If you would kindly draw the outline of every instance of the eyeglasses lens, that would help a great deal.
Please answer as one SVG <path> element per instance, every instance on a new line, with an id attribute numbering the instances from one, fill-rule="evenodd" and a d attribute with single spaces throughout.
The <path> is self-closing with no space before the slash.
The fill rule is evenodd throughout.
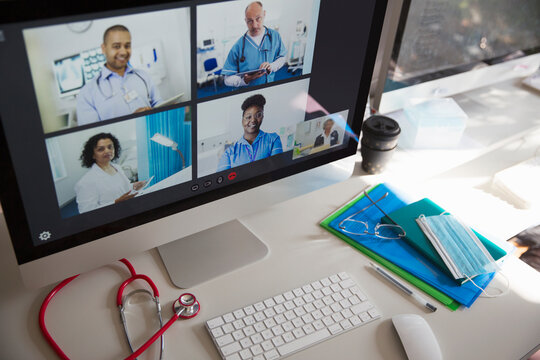
<path id="1" fill-rule="evenodd" d="M 366 233 L 368 228 L 366 223 L 364 222 L 351 219 L 348 219 L 343 222 L 339 227 L 344 231 L 352 234 L 363 235 Z"/>
<path id="2" fill-rule="evenodd" d="M 401 227 L 388 224 L 381 224 L 376 230 L 377 237 L 378 236 L 382 238 L 393 239 L 399 239 L 399 238 L 404 236 L 404 233 Z"/>

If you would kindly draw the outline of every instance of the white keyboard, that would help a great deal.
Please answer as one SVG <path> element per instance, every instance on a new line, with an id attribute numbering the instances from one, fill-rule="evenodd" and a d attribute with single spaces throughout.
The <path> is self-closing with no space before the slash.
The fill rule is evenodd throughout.
<path id="1" fill-rule="evenodd" d="M 358 327 L 381 317 L 379 311 L 370 303 L 365 295 L 347 273 L 342 272 L 319 280 L 214 318 L 206 322 L 206 326 L 223 359 L 230 360 L 269 360 L 282 358 L 351 329 Z"/>

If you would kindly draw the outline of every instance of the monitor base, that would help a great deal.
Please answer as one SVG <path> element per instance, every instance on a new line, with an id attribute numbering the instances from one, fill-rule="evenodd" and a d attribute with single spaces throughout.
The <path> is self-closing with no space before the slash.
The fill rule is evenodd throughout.
<path id="1" fill-rule="evenodd" d="M 264 258 L 268 252 L 267 246 L 242 224 L 237 219 L 222 224 L 163 245 L 157 248 L 171 280 L 174 285 L 183 289 L 189 288 Z"/>

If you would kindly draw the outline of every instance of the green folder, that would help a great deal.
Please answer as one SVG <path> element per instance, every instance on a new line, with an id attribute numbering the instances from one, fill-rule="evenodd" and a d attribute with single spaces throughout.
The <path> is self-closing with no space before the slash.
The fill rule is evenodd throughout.
<path id="1" fill-rule="evenodd" d="M 388 269 L 434 298 L 453 311 L 459 308 L 461 304 L 432 286 L 421 280 L 389 261 L 350 238 L 345 234 L 336 230 L 329 226 L 332 221 L 346 211 L 358 201 L 364 197 L 364 194 L 362 193 L 330 215 L 321 222 L 320 226 L 363 253 L 370 258 Z M 369 193 L 373 188 L 367 191 Z"/>
<path id="2" fill-rule="evenodd" d="M 390 218 L 404 229 L 406 233 L 405 240 L 413 247 L 452 278 L 452 274 L 428 238 L 424 234 L 415 220 L 421 215 L 428 216 L 438 215 L 444 212 L 443 209 L 428 198 L 420 200 L 388 214 Z M 473 229 L 471 229 L 483 244 L 494 259 L 497 260 L 506 255 L 506 252 Z M 383 217 L 380 222 L 387 223 L 393 223 L 388 217 Z"/>

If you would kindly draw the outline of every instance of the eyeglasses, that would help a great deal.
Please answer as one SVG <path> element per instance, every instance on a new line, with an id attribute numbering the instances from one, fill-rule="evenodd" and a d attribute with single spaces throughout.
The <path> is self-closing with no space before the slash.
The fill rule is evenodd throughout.
<path id="1" fill-rule="evenodd" d="M 349 216 L 340 222 L 338 226 L 343 232 L 355 235 L 370 235 L 385 239 L 393 240 L 394 239 L 399 239 L 406 236 L 405 230 L 394 222 L 377 204 L 379 202 L 388 196 L 388 191 L 382 197 L 375 201 L 374 202 L 365 190 L 364 192 L 365 197 L 371 201 L 369 205 Z M 373 232 L 369 232 L 369 224 L 365 221 L 353 219 L 359 214 L 363 212 L 373 205 L 383 213 L 393 224 L 383 224 L 379 223 L 374 227 Z"/>
<path id="2" fill-rule="evenodd" d="M 254 114 L 255 115 L 250 114 L 243 116 L 243 119 L 247 121 L 251 121 L 251 120 L 254 116 L 256 120 L 261 120 L 263 118 L 264 114 L 264 112 L 262 111 L 260 111 Z"/>
<path id="3" fill-rule="evenodd" d="M 263 19 L 263 17 L 261 16 L 259 16 L 254 19 L 248 19 L 246 18 L 245 20 L 248 25 L 252 25 L 254 22 L 261 23 Z"/>

